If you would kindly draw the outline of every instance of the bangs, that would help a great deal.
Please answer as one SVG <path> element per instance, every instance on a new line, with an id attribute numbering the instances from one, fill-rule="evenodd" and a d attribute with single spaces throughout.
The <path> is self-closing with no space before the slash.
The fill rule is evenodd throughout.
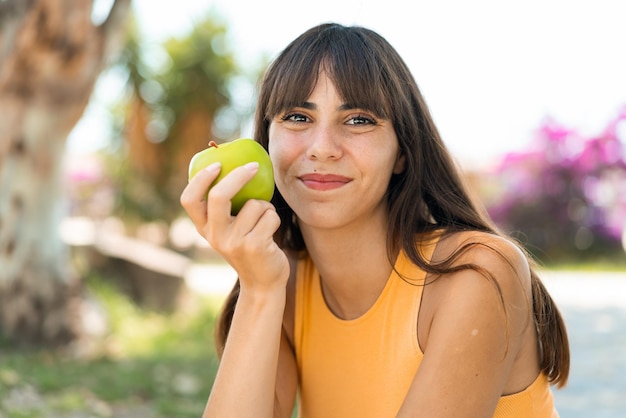
<path id="1" fill-rule="evenodd" d="M 372 112 L 379 118 L 390 119 L 390 94 L 388 72 L 378 53 L 373 49 L 378 45 L 370 39 L 364 39 L 370 34 L 365 31 L 352 31 L 336 26 L 330 26 L 320 30 L 315 37 L 306 36 L 294 41 L 273 64 L 268 74 L 272 74 L 272 80 L 266 80 L 269 84 L 269 96 L 264 117 L 269 121 L 283 111 L 303 104 L 310 96 L 322 70 L 331 79 L 342 98 L 350 106 Z"/>

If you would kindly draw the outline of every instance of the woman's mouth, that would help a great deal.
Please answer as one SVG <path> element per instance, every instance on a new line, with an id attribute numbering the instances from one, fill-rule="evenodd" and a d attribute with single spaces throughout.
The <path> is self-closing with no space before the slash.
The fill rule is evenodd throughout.
<path id="1" fill-rule="evenodd" d="M 306 187 L 310 189 L 320 191 L 333 190 L 342 187 L 352 181 L 350 178 L 338 175 L 330 174 L 323 174 L 311 173 L 300 176 L 299 178 Z"/>

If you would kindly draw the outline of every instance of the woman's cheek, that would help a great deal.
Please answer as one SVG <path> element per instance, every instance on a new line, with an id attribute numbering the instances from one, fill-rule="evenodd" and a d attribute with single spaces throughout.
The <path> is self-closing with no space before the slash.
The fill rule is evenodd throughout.
<path id="1" fill-rule="evenodd" d="M 280 146 L 281 142 L 279 139 L 270 139 L 268 149 L 271 161 L 273 166 L 274 176 L 277 186 L 279 186 L 282 184 L 285 173 L 289 164 L 286 161 L 285 148 Z"/>

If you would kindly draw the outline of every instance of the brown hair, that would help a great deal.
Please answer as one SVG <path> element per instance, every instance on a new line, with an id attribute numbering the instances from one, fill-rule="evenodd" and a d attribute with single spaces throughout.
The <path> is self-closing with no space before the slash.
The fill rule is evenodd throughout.
<path id="1" fill-rule="evenodd" d="M 269 126 L 273 117 L 283 111 L 306 101 L 315 86 L 320 68 L 324 69 L 345 101 L 392 121 L 401 151 L 406 157 L 406 167 L 403 172 L 392 176 L 387 193 L 390 222 L 387 240 L 390 257 L 400 246 L 414 263 L 426 271 L 438 275 L 469 268 L 490 276 L 482 267 L 470 264 L 454 265 L 459 256 L 475 244 L 463 246 L 451 257 L 436 265 L 423 258 L 417 249 L 415 238 L 428 232 L 442 229 L 446 235 L 461 231 L 480 231 L 501 236 L 485 212 L 472 201 L 455 165 L 439 134 L 419 89 L 407 66 L 391 45 L 377 33 L 361 27 L 348 27 L 332 23 L 318 25 L 304 33 L 285 48 L 268 69 L 260 88 L 255 121 L 255 137 L 267 150 L 269 139 Z M 562 387 L 566 382 L 569 372 L 569 344 L 563 320 L 557 308 L 535 271 L 531 268 L 533 309 L 541 347 L 541 367 L 552 383 Z M 272 200 L 281 219 L 281 225 L 274 237 L 277 242 L 284 250 L 296 252 L 305 250 L 305 245 L 293 213 L 277 189 Z M 220 353 L 227 336 L 239 289 L 237 284 L 226 301 L 217 329 L 217 343 Z"/>

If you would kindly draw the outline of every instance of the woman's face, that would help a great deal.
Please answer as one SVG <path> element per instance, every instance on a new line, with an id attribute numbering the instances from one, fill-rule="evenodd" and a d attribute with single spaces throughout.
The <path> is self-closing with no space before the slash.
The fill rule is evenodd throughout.
<path id="1" fill-rule="evenodd" d="M 305 103 L 285 111 L 272 119 L 269 129 L 269 151 L 273 164 L 277 188 L 298 217 L 301 228 L 338 228 L 360 222 L 371 222 L 377 219 L 386 221 L 387 209 L 384 199 L 392 173 L 400 173 L 404 168 L 404 158 L 400 155 L 397 138 L 391 121 L 382 119 L 366 109 L 356 108 L 343 101 L 332 82 L 325 73 L 321 72 L 315 88 Z"/>

